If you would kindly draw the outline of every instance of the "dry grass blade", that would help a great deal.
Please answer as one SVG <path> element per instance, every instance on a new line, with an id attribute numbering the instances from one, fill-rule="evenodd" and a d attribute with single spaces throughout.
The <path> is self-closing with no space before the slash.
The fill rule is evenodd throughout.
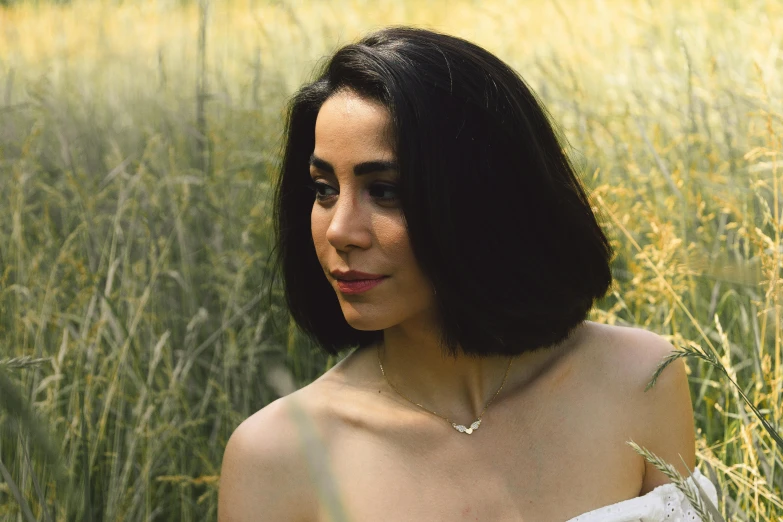
<path id="1" fill-rule="evenodd" d="M 682 301 L 680 297 L 660 270 L 634 238 L 622 222 L 610 208 L 600 195 L 596 194 L 595 199 L 600 205 L 602 211 L 609 215 L 613 222 L 619 229 L 653 272 L 666 290 L 689 319 L 694 328 L 698 331 L 700 335 L 712 352 L 712 356 L 716 357 L 717 351 L 710 339 L 704 331 L 699 323 Z"/>
<path id="2" fill-rule="evenodd" d="M 45 427 L 25 400 L 9 377 L 5 374 L 4 369 L 0 367 L 0 408 L 9 414 L 8 418 L 0 423 L 0 437 L 4 440 L 14 440 L 24 429 L 29 435 L 30 441 L 34 444 L 42 459 L 52 466 L 55 479 L 58 483 L 58 487 L 62 487 L 66 497 L 72 496 L 73 490 L 68 478 L 68 474 L 61 461 L 59 453 L 55 448 Z"/>
<path id="3" fill-rule="evenodd" d="M 0 461 L 0 473 L 20 507 L 22 513 L 29 522 L 36 522 L 36 520 L 29 505 L 19 489 L 19 488 L 13 479 L 10 473 L 1 460 Z"/>
<path id="4" fill-rule="evenodd" d="M 330 466 L 315 427 L 305 411 L 294 402 L 291 402 L 291 415 L 299 430 L 301 443 L 309 465 L 312 480 L 318 491 L 318 495 L 326 509 L 330 520 L 336 522 L 345 522 L 349 520 L 348 515 L 337 488 L 337 483 L 331 471 Z"/>
<path id="5" fill-rule="evenodd" d="M 680 350 L 673 352 L 664 358 L 655 371 L 652 378 L 645 388 L 645 392 L 654 387 L 660 375 L 667 366 L 677 359 L 685 357 L 692 357 L 707 361 L 713 365 L 713 361 L 705 354 L 688 347 L 685 347 Z"/>
<path id="6" fill-rule="evenodd" d="M 717 350 L 699 324 L 677 294 L 656 265 L 652 262 L 627 229 L 605 203 L 599 194 L 595 197 L 605 211 L 623 233 L 656 275 L 663 285 L 686 315 L 709 347 L 710 351 L 697 356 L 708 361 L 725 376 L 728 381 L 734 386 L 745 403 L 749 406 L 769 435 L 775 440 L 777 450 L 783 456 L 783 438 L 750 400 L 739 385 L 732 379 L 728 371 L 719 361 L 717 355 Z M 669 365 L 670 360 L 664 364 Z"/>
<path id="7" fill-rule="evenodd" d="M 719 522 L 725 522 L 721 514 L 718 510 L 717 506 L 713 505 L 707 494 L 701 486 L 697 480 L 693 479 L 693 483 L 702 499 L 706 500 L 705 501 L 705 506 L 709 513 Z M 716 483 L 716 491 L 718 494 L 718 501 L 720 504 L 720 493 L 717 487 L 717 481 Z M 681 459 L 685 466 L 685 461 L 681 458 Z"/>
<path id="8" fill-rule="evenodd" d="M 34 358 L 30 356 L 23 356 L 0 360 L 0 368 L 17 369 L 38 366 L 51 360 L 50 358 Z"/>
<path id="9" fill-rule="evenodd" d="M 46 522 L 52 522 L 52 517 L 48 508 L 46 497 L 41 486 L 40 481 L 31 461 L 29 453 L 27 450 L 28 443 L 24 443 L 20 445 L 24 453 L 25 463 L 27 464 L 29 473 L 33 482 L 34 488 L 40 504 L 43 515 L 43 520 Z"/>
<path id="10" fill-rule="evenodd" d="M 641 447 L 631 440 L 626 442 L 630 446 L 671 480 L 678 490 L 682 492 L 688 500 L 703 522 L 726 522 L 717 511 L 717 509 L 706 495 L 700 488 L 695 491 L 686 481 L 672 465 L 664 461 L 656 455 L 645 448 Z M 713 517 L 712 512 L 707 510 L 707 505 L 712 506 L 719 517 Z"/>
<path id="11" fill-rule="evenodd" d="M 40 422 L 36 417 L 34 412 L 24 399 L 18 389 L 0 367 L 0 397 L 2 397 L 0 408 L 8 413 L 10 418 L 0 426 L 3 434 L 10 440 L 12 436 L 17 434 L 20 427 L 29 431 L 35 442 L 41 445 L 48 457 L 56 459 L 57 454 L 54 449 Z"/>

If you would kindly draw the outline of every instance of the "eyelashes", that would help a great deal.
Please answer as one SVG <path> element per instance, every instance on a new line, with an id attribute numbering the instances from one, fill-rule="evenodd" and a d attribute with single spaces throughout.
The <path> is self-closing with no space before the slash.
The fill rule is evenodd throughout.
<path id="1" fill-rule="evenodd" d="M 396 185 L 385 183 L 372 183 L 369 188 L 371 194 L 373 198 L 379 201 L 387 203 L 398 201 L 398 193 Z M 340 192 L 327 184 L 313 181 L 304 186 L 315 194 L 315 199 L 320 202 L 327 202 Z M 391 197 L 374 194 L 393 193 Z M 332 194 L 323 192 L 332 190 Z"/>
<path id="2" fill-rule="evenodd" d="M 320 191 L 330 189 L 334 190 L 330 186 L 324 183 L 310 182 L 304 186 L 315 194 L 315 198 L 319 201 L 323 201 L 328 198 L 328 195 Z"/>

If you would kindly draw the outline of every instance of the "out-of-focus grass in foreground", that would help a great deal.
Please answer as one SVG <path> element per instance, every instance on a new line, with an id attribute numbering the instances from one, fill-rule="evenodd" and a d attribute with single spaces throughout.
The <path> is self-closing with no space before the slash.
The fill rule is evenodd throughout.
<path id="1" fill-rule="evenodd" d="M 783 449 L 772 438 L 781 431 L 783 372 L 781 361 L 781 146 L 783 84 L 779 35 L 783 33 L 783 3 L 768 1 L 717 2 L 643 1 L 546 2 L 501 0 L 292 2 L 212 1 L 201 34 L 199 5 L 162 0 L 133 2 L 75 1 L 66 6 L 27 2 L 0 9 L 0 385 L 0 399 L 0 520 L 214 520 L 220 464 L 228 436 L 241 421 L 273 399 L 311 381 L 335 362 L 322 356 L 289 323 L 277 284 L 267 299 L 271 237 L 268 189 L 277 166 L 284 100 L 309 77 L 321 57 L 375 27 L 403 23 L 438 29 L 476 41 L 512 64 L 535 89 L 561 126 L 616 249 L 614 290 L 592 313 L 592 321 L 644 327 L 665 336 L 688 355 L 701 467 L 718 486 L 726 518 L 771 521 L 783 516 Z"/>

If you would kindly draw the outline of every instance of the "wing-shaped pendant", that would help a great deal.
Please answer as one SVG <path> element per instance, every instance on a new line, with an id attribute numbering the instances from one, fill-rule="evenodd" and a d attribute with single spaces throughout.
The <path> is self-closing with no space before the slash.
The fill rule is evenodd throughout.
<path id="1" fill-rule="evenodd" d="M 462 425 L 457 425 L 456 423 L 452 423 L 452 426 L 458 431 L 462 433 L 472 434 L 474 430 L 478 429 L 481 423 L 481 419 L 475 421 L 471 424 L 469 428 Z"/>

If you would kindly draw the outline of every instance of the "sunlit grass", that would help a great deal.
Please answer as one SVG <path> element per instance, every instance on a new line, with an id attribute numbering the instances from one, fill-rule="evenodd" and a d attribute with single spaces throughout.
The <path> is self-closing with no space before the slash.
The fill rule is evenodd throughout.
<path id="1" fill-rule="evenodd" d="M 0 11 L 0 383 L 0 464 L 0 520 L 202 520 L 215 518 L 220 463 L 228 436 L 242 420 L 278 396 L 307 383 L 335 362 L 317 354 L 289 323 L 278 289 L 270 307 L 263 295 L 271 243 L 268 186 L 277 166 L 283 100 L 308 78 L 323 55 L 373 29 L 398 22 L 443 30 L 479 43 L 513 65 L 542 98 L 573 147 L 573 153 L 616 250 L 614 291 L 593 312 L 593 321 L 643 326 L 666 337 L 688 354 L 701 469 L 719 486 L 725 518 L 772 521 L 783 516 L 783 449 L 772 438 L 781 431 L 783 376 L 781 336 L 781 214 L 783 87 L 779 35 L 783 33 L 783 4 L 756 0 L 739 2 L 615 1 L 565 2 L 474 1 L 212 2 L 207 19 L 205 125 L 197 124 L 199 4 L 162 1 L 117 2 L 79 1 L 67 6 L 23 4 Z M 207 133 L 207 163 L 202 162 L 201 129 Z M 53 453 L 60 456 L 62 471 L 51 465 Z"/>

